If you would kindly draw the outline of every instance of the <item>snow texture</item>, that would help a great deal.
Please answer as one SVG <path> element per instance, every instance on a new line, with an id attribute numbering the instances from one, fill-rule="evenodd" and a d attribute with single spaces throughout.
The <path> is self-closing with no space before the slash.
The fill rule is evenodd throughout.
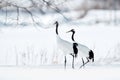
<path id="1" fill-rule="evenodd" d="M 1 67 L 0 70 L 0 79 L 3 80 L 42 80 L 40 79 L 47 80 L 71 80 L 75 79 L 76 80 L 118 80 L 120 79 L 119 72 L 120 74 L 120 69 L 118 68 L 112 68 L 114 67 L 110 68 L 105 67 L 99 68 L 95 68 L 95 66 L 93 70 L 93 68 L 89 69 L 74 70 L 68 69 L 69 70 L 53 69 L 44 69 L 34 68 L 30 68 L 22 67 L 24 68 L 18 67 L 20 68 L 16 67 L 18 68 L 14 67 Z"/>

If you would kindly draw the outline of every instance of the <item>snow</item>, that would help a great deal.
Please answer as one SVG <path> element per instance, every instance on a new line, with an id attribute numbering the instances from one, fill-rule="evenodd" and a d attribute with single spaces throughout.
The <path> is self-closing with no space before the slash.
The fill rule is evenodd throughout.
<path id="1" fill-rule="evenodd" d="M 0 67 L 0 79 L 3 80 L 41 80 L 39 79 L 46 80 L 71 80 L 75 79 L 76 80 L 119 80 L 120 78 L 119 74 L 120 72 L 120 68 L 116 67 L 118 68 L 109 67 L 111 68 L 104 67 L 100 68 L 95 67 L 93 68 L 88 69 L 90 68 L 75 70 L 69 69 L 63 70 L 65 69 L 44 69 L 29 67 Z"/>

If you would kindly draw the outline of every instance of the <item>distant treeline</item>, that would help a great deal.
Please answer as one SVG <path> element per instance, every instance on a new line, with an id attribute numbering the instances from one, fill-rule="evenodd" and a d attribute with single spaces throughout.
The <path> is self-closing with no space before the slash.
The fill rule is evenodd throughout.
<path id="1" fill-rule="evenodd" d="M 85 0 L 89 2 L 88 3 L 93 5 L 95 9 L 109 9 L 113 10 L 116 9 L 116 10 L 120 9 L 120 0 Z"/>

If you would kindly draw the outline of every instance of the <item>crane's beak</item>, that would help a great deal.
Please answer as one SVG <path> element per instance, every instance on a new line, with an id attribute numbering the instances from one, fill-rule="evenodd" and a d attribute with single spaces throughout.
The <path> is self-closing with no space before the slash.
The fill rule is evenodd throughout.
<path id="1" fill-rule="evenodd" d="M 57 20 L 54 24 L 54 25 L 58 23 Z"/>
<path id="2" fill-rule="evenodd" d="M 72 32 L 70 31 L 72 30 L 65 32 L 67 33 Z"/>

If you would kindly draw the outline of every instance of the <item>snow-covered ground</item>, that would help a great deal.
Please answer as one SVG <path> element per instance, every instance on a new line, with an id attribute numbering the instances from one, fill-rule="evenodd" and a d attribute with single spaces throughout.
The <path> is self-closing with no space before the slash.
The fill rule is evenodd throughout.
<path id="1" fill-rule="evenodd" d="M 116 68 L 112 67 L 113 68 L 104 67 L 98 68 L 98 67 L 83 69 L 75 70 L 69 69 L 65 70 L 61 69 L 45 69 L 26 67 L 0 67 L 0 80 L 42 80 L 40 79 L 45 80 L 119 80 L 120 78 L 119 74 L 120 72 L 120 68 Z"/>

